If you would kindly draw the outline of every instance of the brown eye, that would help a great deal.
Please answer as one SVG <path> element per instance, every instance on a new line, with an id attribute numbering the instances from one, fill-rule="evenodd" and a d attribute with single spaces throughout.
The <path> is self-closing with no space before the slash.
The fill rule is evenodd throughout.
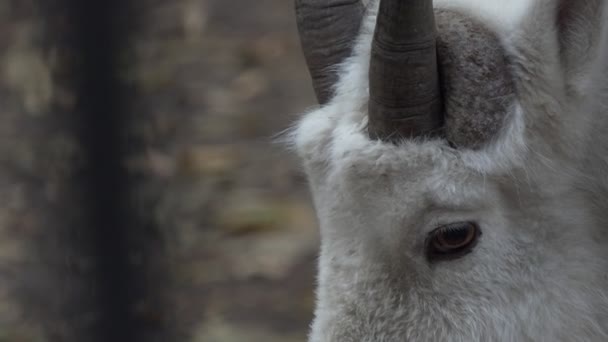
<path id="1" fill-rule="evenodd" d="M 445 259 L 452 259 L 460 257 L 470 252 L 475 245 L 481 233 L 477 225 L 471 222 L 460 222 L 439 227 L 430 233 L 426 245 L 428 258 L 432 260 Z"/>

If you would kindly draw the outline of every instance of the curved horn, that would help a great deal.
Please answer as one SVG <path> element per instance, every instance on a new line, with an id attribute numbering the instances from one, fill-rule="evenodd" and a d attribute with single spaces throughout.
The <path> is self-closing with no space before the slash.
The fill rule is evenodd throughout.
<path id="1" fill-rule="evenodd" d="M 318 101 L 322 104 L 326 103 L 331 98 L 333 86 L 337 80 L 336 72 L 331 72 L 330 67 L 337 64 L 350 55 L 352 44 L 358 32 L 364 11 L 364 7 L 360 0 L 296 0 L 295 4 L 297 21 L 301 43 Z"/>
<path id="2" fill-rule="evenodd" d="M 381 0 L 372 46 L 369 79 L 370 92 L 369 107 L 369 124 L 368 129 L 371 139 L 391 140 L 404 137 L 413 137 L 437 132 L 442 123 L 442 109 L 436 51 L 436 33 L 432 0 Z"/>

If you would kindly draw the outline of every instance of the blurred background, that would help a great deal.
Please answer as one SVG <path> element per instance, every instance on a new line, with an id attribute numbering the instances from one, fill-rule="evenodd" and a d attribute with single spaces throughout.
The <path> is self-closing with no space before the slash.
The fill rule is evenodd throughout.
<path id="1" fill-rule="evenodd" d="M 121 162 L 132 177 L 128 199 L 134 234 L 127 243 L 129 272 L 139 279 L 139 290 L 129 297 L 129 311 L 148 341 L 218 342 L 305 341 L 314 305 L 314 281 L 318 243 L 317 226 L 304 179 L 297 162 L 273 137 L 290 126 L 302 111 L 316 105 L 298 41 L 292 0 L 134 0 L 133 25 L 128 28 L 129 43 L 120 53 L 119 78 L 125 85 L 129 117 L 125 129 L 130 145 Z M 58 1 L 0 0 L 0 342 L 88 341 L 87 335 L 103 315 L 92 298 L 103 289 L 103 282 L 96 278 L 96 256 L 86 248 L 87 224 L 82 209 L 85 198 L 96 195 L 82 192 L 77 181 L 80 169 L 90 161 L 72 122 L 78 113 L 79 89 L 72 80 L 78 76 L 79 55 L 66 40 L 65 10 Z M 110 243 L 101 254 L 112 255 Z"/>

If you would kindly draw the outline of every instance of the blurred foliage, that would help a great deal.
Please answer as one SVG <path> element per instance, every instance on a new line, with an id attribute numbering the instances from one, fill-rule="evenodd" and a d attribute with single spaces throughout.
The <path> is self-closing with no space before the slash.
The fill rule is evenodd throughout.
<path id="1" fill-rule="evenodd" d="M 315 103 L 298 44 L 291 1 L 278 0 L 138 0 L 138 25 L 133 29 L 131 50 L 120 53 L 124 60 L 123 78 L 137 94 L 128 102 L 134 117 L 129 127 L 130 140 L 136 141 L 124 164 L 140 180 L 134 185 L 133 208 L 137 215 L 150 224 L 155 242 L 148 250 L 133 252 L 133 264 L 145 257 L 159 264 L 158 272 L 147 272 L 148 281 L 158 283 L 163 293 L 139 303 L 133 311 L 151 325 L 167 324 L 180 341 L 207 342 L 256 341 L 304 341 L 312 315 L 314 272 L 318 240 L 316 224 L 304 182 L 296 162 L 271 140 L 294 120 L 297 113 Z M 73 300 L 87 295 L 90 260 L 70 248 L 74 232 L 64 227 L 79 223 L 78 198 L 73 195 L 71 177 L 86 160 L 70 129 L 69 114 L 76 100 L 66 76 L 75 58 L 61 47 L 60 40 L 46 31 L 49 24 L 59 24 L 32 1 L 5 1 L 0 1 L 0 64 L 0 99 L 3 103 L 0 126 L 0 342 L 75 341 L 80 329 L 96 318 L 87 308 L 88 303 Z"/>

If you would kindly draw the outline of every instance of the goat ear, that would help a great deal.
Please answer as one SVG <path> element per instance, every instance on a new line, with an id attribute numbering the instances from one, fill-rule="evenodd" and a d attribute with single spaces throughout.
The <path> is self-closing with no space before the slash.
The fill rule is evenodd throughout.
<path id="1" fill-rule="evenodd" d="M 580 82 L 586 82 L 592 75 L 595 66 L 599 63 L 606 63 L 605 44 L 608 23 L 606 13 L 606 0 L 554 0 L 554 23 L 558 37 L 559 57 L 568 83 L 577 88 L 581 86 Z"/>

